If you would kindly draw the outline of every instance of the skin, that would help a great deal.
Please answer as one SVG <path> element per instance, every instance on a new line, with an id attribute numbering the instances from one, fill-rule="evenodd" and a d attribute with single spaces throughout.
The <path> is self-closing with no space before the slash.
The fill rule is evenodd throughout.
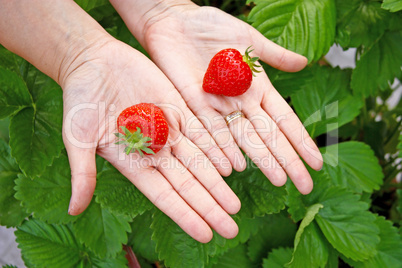
<path id="1" fill-rule="evenodd" d="M 60 84 L 63 90 L 64 109 L 63 126 L 63 139 L 68 153 L 72 176 L 72 194 L 69 213 L 75 215 L 81 213 L 90 203 L 96 184 L 95 153 L 99 154 L 110 162 L 156 205 L 192 237 L 201 242 L 208 242 L 212 237 L 211 227 L 227 239 L 236 236 L 238 227 L 228 214 L 238 213 L 240 202 L 221 177 L 229 175 L 232 169 L 243 170 L 246 164 L 241 154 L 239 147 L 245 151 L 275 185 L 284 185 L 287 173 L 301 193 L 308 194 L 312 188 L 312 181 L 297 153 L 314 169 L 322 168 L 322 159 L 316 147 L 291 109 L 271 85 L 265 73 L 258 74 L 248 92 L 241 96 L 233 98 L 205 94 L 201 88 L 202 79 L 210 58 L 222 48 L 233 47 L 243 52 L 251 43 L 255 49 L 253 54 L 274 67 L 287 71 L 298 71 L 308 63 L 305 58 L 284 49 L 267 40 L 251 27 L 229 15 L 212 8 L 201 8 L 187 1 L 159 1 L 153 0 L 111 1 L 135 36 L 150 54 L 154 63 L 132 48 L 116 40 L 106 33 L 102 27 L 72 1 L 18 0 L 12 1 L 0 0 L 0 43 L 13 52 L 23 57 Z M 168 121 L 170 132 L 167 146 L 156 155 L 138 159 L 135 154 L 124 157 L 123 148 L 114 145 L 115 119 L 124 108 L 140 102 L 154 102 L 162 108 Z M 238 119 L 226 126 L 223 116 L 240 109 L 247 117 Z"/>
<path id="2" fill-rule="evenodd" d="M 315 170 L 321 169 L 323 162 L 320 152 L 291 108 L 272 85 L 264 72 L 259 73 L 254 77 L 251 87 L 245 94 L 235 97 L 219 96 L 205 93 L 202 89 L 202 80 L 210 59 L 219 51 L 225 48 L 235 48 L 243 53 L 251 44 L 254 49 L 250 56 L 258 56 L 261 60 L 282 71 L 293 72 L 299 71 L 307 65 L 307 58 L 282 48 L 267 39 L 251 26 L 215 8 L 198 6 L 189 1 L 144 1 L 134 0 L 130 1 L 112 0 L 111 2 L 122 17 L 130 30 L 148 52 L 153 60 L 173 83 L 180 92 L 187 104 L 212 135 L 218 145 L 229 159 L 234 169 L 241 171 L 245 168 L 245 163 L 238 146 L 251 158 L 274 185 L 281 186 L 286 182 L 288 175 L 302 195 L 310 193 L 313 187 L 313 182 L 301 158 Z M 235 110 L 241 110 L 245 116 L 232 122 L 227 126 L 223 118 Z"/>
<path id="3" fill-rule="evenodd" d="M 71 168 L 72 194 L 69 210 L 70 215 L 79 215 L 88 205 L 92 198 L 96 182 L 95 154 L 98 154 L 110 162 L 122 173 L 160 209 L 176 222 L 182 229 L 199 242 L 208 242 L 212 237 L 211 227 L 226 238 L 232 238 L 237 235 L 238 227 L 229 215 L 239 212 L 241 202 L 220 176 L 230 174 L 231 166 L 218 163 L 214 166 L 208 158 L 217 157 L 221 161 L 228 160 L 198 119 L 194 116 L 175 87 L 157 66 L 138 51 L 114 39 L 73 1 L 47 1 L 43 0 L 17 1 L 0 0 L 0 43 L 13 52 L 25 58 L 43 72 L 59 83 L 63 90 L 64 111 L 63 122 L 63 139 L 68 155 Z M 137 154 L 125 155 L 122 146 L 115 146 L 116 119 L 120 112 L 127 107 L 139 102 L 151 102 L 159 105 L 165 113 L 170 129 L 168 144 L 157 154 L 140 160 Z"/>
<path id="4" fill-rule="evenodd" d="M 72 128 L 73 138 L 65 136 L 64 141 L 69 154 L 70 163 L 73 173 L 72 182 L 75 187 L 70 207 L 70 214 L 79 214 L 82 210 L 81 203 L 87 203 L 95 185 L 94 157 L 96 153 L 108 160 L 157 206 L 196 239 L 202 242 L 208 242 L 212 236 L 210 226 L 225 237 L 234 237 L 237 233 L 237 226 L 227 213 L 236 213 L 240 207 L 240 202 L 199 148 L 191 140 L 184 127 L 188 118 L 194 117 L 176 90 L 162 73 L 144 56 L 118 41 L 113 41 L 96 51 L 97 58 L 83 65 L 70 74 L 64 85 L 65 111 L 69 111 L 83 103 L 99 103 L 105 106 L 106 116 L 98 123 L 98 110 L 83 109 L 74 114 L 73 120 L 65 120 L 64 129 Z M 124 155 L 123 148 L 114 145 L 115 122 L 119 111 L 137 102 L 155 102 L 163 109 L 169 125 L 170 132 L 167 146 L 155 155 L 139 158 L 137 154 Z M 81 149 L 74 144 L 75 139 L 82 142 L 98 144 L 95 148 Z M 181 160 L 194 159 L 198 155 L 206 165 Z M 208 153 L 220 154 L 224 157 L 222 152 L 215 146 Z M 206 131 L 201 139 L 211 139 Z M 83 160 L 82 155 L 88 155 L 87 161 Z M 153 79 L 144 79 L 151 73 Z M 82 198 L 81 193 L 87 193 Z"/>

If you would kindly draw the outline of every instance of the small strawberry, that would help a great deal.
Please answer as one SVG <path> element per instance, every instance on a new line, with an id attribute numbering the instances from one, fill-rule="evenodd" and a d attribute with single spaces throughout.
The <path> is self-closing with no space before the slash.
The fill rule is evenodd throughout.
<path id="1" fill-rule="evenodd" d="M 252 80 L 253 72 L 261 72 L 254 69 L 261 66 L 256 64 L 258 57 L 251 58 L 249 53 L 253 52 L 248 47 L 243 56 L 238 50 L 231 48 L 225 49 L 219 52 L 211 59 L 203 81 L 203 88 L 205 92 L 219 95 L 232 96 L 237 96 L 243 94 L 250 88 Z"/>
<path id="2" fill-rule="evenodd" d="M 114 134 L 121 140 L 115 143 L 118 144 L 126 144 L 125 152 L 127 155 L 133 150 L 138 151 L 142 157 L 144 153 L 148 155 L 158 153 L 166 143 L 168 136 L 169 130 L 167 122 L 161 109 L 157 106 L 151 103 L 141 103 L 127 108 L 121 112 L 117 120 L 117 126 L 120 132 Z"/>

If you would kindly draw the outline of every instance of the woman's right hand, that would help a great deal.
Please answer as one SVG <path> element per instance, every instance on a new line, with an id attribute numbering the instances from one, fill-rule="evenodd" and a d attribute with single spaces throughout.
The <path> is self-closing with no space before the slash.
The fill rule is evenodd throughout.
<path id="1" fill-rule="evenodd" d="M 64 109 L 63 124 L 63 138 L 68 154 L 72 176 L 72 194 L 69 210 L 69 214 L 76 215 L 82 212 L 90 202 L 96 185 L 96 172 L 95 157 L 96 153 L 108 160 L 160 209 L 171 218 L 185 231 L 195 239 L 205 243 L 212 238 L 211 227 L 224 237 L 233 238 L 239 230 L 229 214 L 237 213 L 240 208 L 240 201 L 219 175 L 229 175 L 232 169 L 225 156 L 199 121 L 191 112 L 176 89 L 160 70 L 146 57 L 129 46 L 114 39 L 92 18 L 73 1 L 19 0 L 12 1 L 0 0 L 0 43 L 8 49 L 24 58 L 61 85 L 63 92 Z M 170 129 L 168 142 L 164 148 L 155 155 L 139 158 L 137 153 L 126 156 L 121 147 L 114 144 L 116 140 L 114 133 L 118 132 L 116 124 L 117 115 L 127 107 L 144 102 L 154 103 L 161 107 L 166 117 Z M 215 160 L 216 169 L 207 158 Z"/>

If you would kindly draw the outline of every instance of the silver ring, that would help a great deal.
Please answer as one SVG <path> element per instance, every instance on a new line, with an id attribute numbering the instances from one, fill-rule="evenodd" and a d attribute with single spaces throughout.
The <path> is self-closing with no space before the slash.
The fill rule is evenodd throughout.
<path id="1" fill-rule="evenodd" d="M 224 117 L 224 121 L 225 120 L 227 125 L 230 125 L 228 124 L 238 118 L 243 117 L 245 117 L 243 113 L 241 111 L 237 110 L 238 111 L 235 111 L 231 113 Z"/>

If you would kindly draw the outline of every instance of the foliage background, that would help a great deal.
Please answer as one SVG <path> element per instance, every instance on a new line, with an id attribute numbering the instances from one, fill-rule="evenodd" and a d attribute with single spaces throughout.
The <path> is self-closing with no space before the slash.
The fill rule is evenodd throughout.
<path id="1" fill-rule="evenodd" d="M 402 103 L 390 108 L 387 101 L 402 79 L 402 1 L 336 0 L 311 1 L 307 0 L 201 1 L 197 4 L 215 6 L 249 23 L 270 39 L 287 48 L 304 55 L 309 59 L 309 67 L 298 73 L 285 73 L 263 65 L 273 84 L 292 106 L 320 147 L 325 161 L 324 168 L 318 172 L 309 169 L 315 183 L 314 191 L 306 196 L 300 195 L 291 183 L 279 188 L 272 186 L 262 173 L 250 163 L 246 171 L 240 173 L 234 172 L 226 181 L 242 201 L 242 210 L 234 217 L 240 228 L 240 234 L 234 240 L 227 240 L 216 234 L 210 243 L 200 244 L 192 239 L 147 200 L 137 189 L 106 161 L 97 157 L 98 180 L 94 198 L 89 208 L 79 217 L 68 216 L 67 211 L 71 191 L 69 167 L 61 137 L 62 95 L 58 85 L 22 59 L 0 47 L 0 173 L 0 225 L 17 228 L 16 234 L 25 264 L 29 267 L 127 267 L 123 243 L 132 248 L 143 267 L 163 266 L 174 267 L 402 267 L 402 184 L 395 179 L 401 170 L 400 160 L 402 155 L 401 115 Z M 77 1 L 115 37 L 143 51 L 107 0 Z M 345 49 L 356 48 L 356 68 L 347 69 L 334 68 L 322 58 L 334 43 Z"/>

